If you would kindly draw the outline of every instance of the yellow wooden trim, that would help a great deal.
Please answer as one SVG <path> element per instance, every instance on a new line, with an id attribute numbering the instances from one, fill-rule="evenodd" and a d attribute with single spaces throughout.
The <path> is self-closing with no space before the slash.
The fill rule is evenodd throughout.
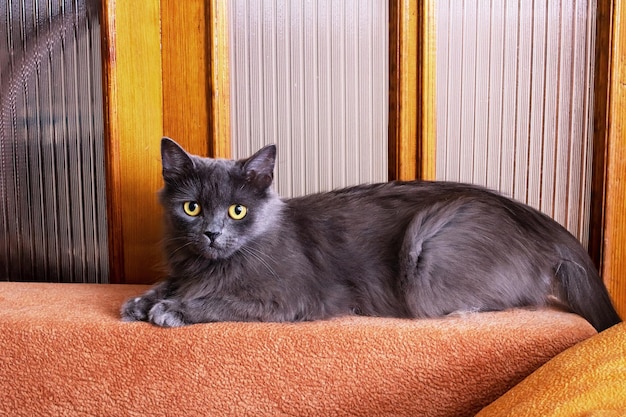
<path id="1" fill-rule="evenodd" d="M 211 100 L 211 136 L 210 145 L 212 149 L 212 155 L 216 157 L 229 158 L 231 154 L 230 125 L 230 90 L 229 55 L 228 16 L 228 0 L 209 0 L 209 19 L 210 55 L 211 59 L 210 66 L 211 84 L 210 88 Z"/>
<path id="2" fill-rule="evenodd" d="M 418 145 L 420 150 L 419 157 L 419 175 L 421 179 L 434 180 L 436 176 L 436 93 L 436 0 L 425 0 L 421 2 L 420 35 L 420 56 L 421 62 L 419 66 L 420 90 L 417 99 L 419 103 L 419 128 Z"/>
<path id="3" fill-rule="evenodd" d="M 417 102 L 418 90 L 418 2 L 407 0 L 391 0 L 390 5 L 390 83 L 389 106 L 389 178 L 395 180 L 411 180 L 417 177 L 417 162 L 418 106 Z"/>
<path id="4" fill-rule="evenodd" d="M 151 282 L 158 278 L 158 265 L 161 259 L 160 250 L 156 244 L 161 238 L 160 209 L 154 194 L 161 186 L 159 145 L 163 130 L 161 75 L 160 10 L 159 0 L 127 1 L 103 0 L 103 35 L 105 39 L 104 74 L 106 134 L 109 212 L 110 237 L 109 244 L 112 256 L 111 282 Z"/>
<path id="5" fill-rule="evenodd" d="M 604 224 L 602 259 L 602 276 L 612 296 L 621 317 L 626 317 L 626 180 L 626 113 L 626 8 L 619 0 L 613 3 L 613 32 L 609 74 L 610 86 L 608 104 L 608 131 L 606 147 L 606 166 Z"/>
<path id="6" fill-rule="evenodd" d="M 420 2 L 408 0 L 392 0 L 390 4 L 390 72 L 389 151 L 390 179 L 407 180 L 418 178 L 431 180 L 435 178 L 436 118 L 436 6 L 435 0 L 427 0 Z"/>
<path id="7" fill-rule="evenodd" d="M 402 0 L 400 10 L 400 33 L 402 37 L 400 44 L 401 73 L 400 120 L 400 128 L 398 148 L 400 165 L 398 169 L 398 179 L 405 180 L 415 179 L 417 175 L 417 149 L 418 111 L 417 107 L 418 87 L 417 65 L 418 59 L 418 3 L 410 0 Z"/>

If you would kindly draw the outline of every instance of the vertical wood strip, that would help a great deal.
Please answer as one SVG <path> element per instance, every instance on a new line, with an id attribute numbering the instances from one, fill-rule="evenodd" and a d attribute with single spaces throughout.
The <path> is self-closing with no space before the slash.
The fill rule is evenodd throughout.
<path id="1" fill-rule="evenodd" d="M 189 0 L 182 2 L 175 0 L 161 0 L 162 75 L 163 79 L 163 134 L 175 140 L 193 154 L 209 155 L 209 93 L 210 82 L 207 74 L 209 67 L 207 39 L 205 0 Z"/>
<path id="2" fill-rule="evenodd" d="M 436 146 L 437 142 L 436 133 L 436 34 L 437 30 L 436 13 L 436 0 L 426 0 L 421 3 L 419 23 L 419 63 L 417 68 L 419 81 L 418 86 L 417 104 L 418 108 L 418 148 L 419 178 L 426 180 L 434 180 L 436 176 Z"/>
<path id="3" fill-rule="evenodd" d="M 417 161 L 418 149 L 417 145 L 418 129 L 418 50 L 419 20 L 420 16 L 417 2 L 406 0 L 390 0 L 390 39 L 389 52 L 390 56 L 389 127 L 388 137 L 389 143 L 389 180 L 406 180 L 415 179 L 418 173 Z"/>
<path id="4" fill-rule="evenodd" d="M 121 181 L 120 142 L 114 139 L 119 136 L 117 119 L 118 103 L 117 87 L 118 81 L 118 72 L 115 63 L 117 46 L 115 12 L 115 0 L 103 0 L 102 5 L 102 56 L 104 69 L 103 74 L 103 88 L 105 139 L 105 152 L 107 199 L 108 236 L 109 248 L 109 282 L 114 283 L 124 282 L 124 267 L 123 236 L 122 230 Z"/>
<path id="5" fill-rule="evenodd" d="M 626 116 L 626 26 L 626 9 L 622 2 L 618 1 L 613 3 L 613 32 L 612 51 L 609 74 L 610 92 L 608 104 L 608 128 L 606 160 L 606 188 L 603 261 L 602 270 L 602 276 L 612 296 L 618 311 L 622 317 L 626 317 L 626 180 Z"/>
<path id="6" fill-rule="evenodd" d="M 208 33 L 210 56 L 209 66 L 210 82 L 210 100 L 209 105 L 210 133 L 210 154 L 215 157 L 227 158 L 231 156 L 230 121 L 230 85 L 229 52 L 229 39 L 228 24 L 229 4 L 228 0 L 209 0 L 208 15 Z M 177 4 L 181 3 L 173 1 Z"/>
<path id="7" fill-rule="evenodd" d="M 601 270 L 604 246 L 603 242 L 605 222 L 604 216 L 605 212 L 606 152 L 609 121 L 609 110 L 610 73 L 612 53 L 613 9 L 613 0 L 597 0 L 597 25 L 595 55 L 594 101 L 593 134 L 592 176 L 590 218 L 589 243 L 588 250 L 597 267 Z"/>
<path id="8" fill-rule="evenodd" d="M 161 80 L 160 0 L 147 0 L 139 2 L 103 0 L 103 22 L 105 43 L 104 54 L 104 74 L 107 168 L 107 194 L 109 198 L 109 237 L 111 256 L 111 282 L 123 283 L 152 282 L 157 278 L 160 261 L 160 251 L 156 243 L 161 239 L 160 223 L 160 211 L 154 194 L 160 186 L 159 140 L 163 132 L 162 95 Z"/>

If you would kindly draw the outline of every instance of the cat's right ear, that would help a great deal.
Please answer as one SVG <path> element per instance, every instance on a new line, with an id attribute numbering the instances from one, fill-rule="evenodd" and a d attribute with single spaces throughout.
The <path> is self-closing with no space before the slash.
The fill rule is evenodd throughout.
<path id="1" fill-rule="evenodd" d="M 243 168 L 247 181 L 254 184 L 258 187 L 263 189 L 269 187 L 273 180 L 276 155 L 276 145 L 267 145 L 252 156 L 244 161 Z"/>
<path id="2" fill-rule="evenodd" d="M 190 156 L 183 148 L 170 138 L 163 137 L 161 143 L 162 173 L 164 180 L 173 179 L 187 174 L 194 169 L 194 163 Z"/>

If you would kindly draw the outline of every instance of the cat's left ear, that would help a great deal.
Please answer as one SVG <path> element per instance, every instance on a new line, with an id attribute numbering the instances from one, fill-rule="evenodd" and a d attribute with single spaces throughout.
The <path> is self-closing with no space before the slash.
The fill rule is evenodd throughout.
<path id="1" fill-rule="evenodd" d="M 270 186 L 273 180 L 276 152 L 276 145 L 267 145 L 245 161 L 243 167 L 247 181 L 254 183 L 258 188 L 266 188 Z"/>

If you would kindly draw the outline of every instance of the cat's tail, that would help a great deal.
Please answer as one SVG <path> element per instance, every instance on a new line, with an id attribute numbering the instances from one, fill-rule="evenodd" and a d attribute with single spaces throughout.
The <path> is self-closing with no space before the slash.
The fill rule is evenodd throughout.
<path id="1" fill-rule="evenodd" d="M 562 260 L 556 269 L 556 276 L 560 289 L 560 296 L 568 305 L 571 311 L 583 317 L 599 332 L 608 328 L 622 321 L 614 307 L 607 289 L 599 276 L 595 267 L 587 254 L 582 247 L 569 248 L 562 251 Z"/>

